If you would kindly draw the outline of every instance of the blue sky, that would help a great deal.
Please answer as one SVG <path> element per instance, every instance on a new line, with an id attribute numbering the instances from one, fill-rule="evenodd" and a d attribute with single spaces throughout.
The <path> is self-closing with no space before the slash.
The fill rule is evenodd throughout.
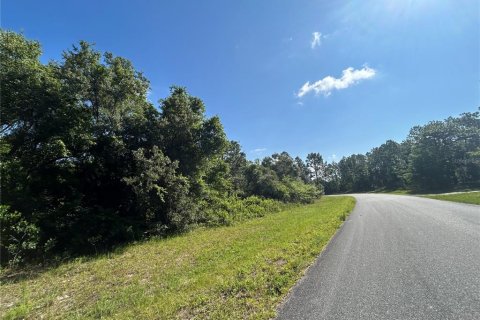
<path id="1" fill-rule="evenodd" d="M 61 52 L 80 40 L 95 42 L 97 49 L 128 58 L 151 80 L 151 100 L 155 102 L 168 94 L 171 84 L 186 86 L 191 93 L 205 100 L 208 115 L 219 115 L 229 138 L 240 142 L 250 159 L 259 158 L 281 150 L 304 157 L 308 152 L 319 152 L 328 160 L 355 153 L 364 153 L 388 139 L 402 141 L 412 126 L 476 110 L 480 104 L 480 9 L 478 0 L 436 0 L 288 1 L 284 0 L 266 1 L 145 1 L 46 1 L 2 0 L 1 5 L 1 28 L 23 32 L 28 38 L 39 40 L 43 46 L 42 60 L 60 59 Z"/>

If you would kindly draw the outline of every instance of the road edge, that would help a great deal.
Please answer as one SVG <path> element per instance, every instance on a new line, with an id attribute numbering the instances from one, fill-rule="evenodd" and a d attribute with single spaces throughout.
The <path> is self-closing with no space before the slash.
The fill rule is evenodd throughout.
<path id="1" fill-rule="evenodd" d="M 275 309 L 275 317 L 270 319 L 277 319 L 279 313 L 292 296 L 293 291 L 305 281 L 306 275 L 310 271 L 311 267 L 321 262 L 323 258 L 329 251 L 340 234 L 343 232 L 345 224 L 351 220 L 351 216 L 354 214 L 357 207 L 357 201 L 356 197 L 350 195 L 346 195 L 355 199 L 355 204 L 352 210 L 348 214 L 348 216 L 346 220 L 342 222 L 342 223 L 331 238 L 329 240 L 322 250 L 314 260 L 302 271 L 301 276 L 295 283 L 287 292 L 284 298 L 278 304 Z"/>

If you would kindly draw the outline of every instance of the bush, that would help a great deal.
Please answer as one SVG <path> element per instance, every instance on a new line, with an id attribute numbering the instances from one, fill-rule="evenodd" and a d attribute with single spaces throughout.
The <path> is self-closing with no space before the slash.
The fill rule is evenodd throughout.
<path id="1" fill-rule="evenodd" d="M 227 197 L 216 195 L 210 196 L 201 202 L 201 216 L 200 223 L 210 226 L 230 225 L 235 222 L 263 216 L 269 213 L 279 212 L 284 206 L 282 203 L 271 199 L 266 199 L 256 196 L 252 196 L 242 199 L 234 196 L 230 197 Z"/>
<path id="2" fill-rule="evenodd" d="M 311 203 L 321 195 L 321 191 L 315 186 L 311 184 L 307 184 L 297 178 L 286 177 L 280 180 L 273 170 L 253 163 L 251 166 L 247 168 L 246 175 L 249 182 L 247 190 L 250 195 L 258 195 L 267 198 L 279 200 L 284 202 L 307 203 Z"/>
<path id="3" fill-rule="evenodd" d="M 137 216 L 141 216 L 148 234 L 159 234 L 158 230 L 167 227 L 177 231 L 185 230 L 195 219 L 195 208 L 193 207 L 191 199 L 188 198 L 189 185 L 187 179 L 176 172 L 178 165 L 177 161 L 172 161 L 155 145 L 150 152 L 141 148 L 133 152 L 135 169 L 132 176 L 123 179 L 132 189 L 134 196 L 135 194 L 134 208 L 137 212 Z"/>
<path id="4" fill-rule="evenodd" d="M 306 184 L 298 180 L 290 179 L 282 181 L 287 188 L 288 192 L 284 201 L 299 203 L 307 204 L 308 203 L 313 203 L 313 201 L 321 196 L 321 191 L 315 186 L 310 184 Z"/>
<path id="5" fill-rule="evenodd" d="M 0 257 L 2 264 L 6 264 L 8 262 L 11 266 L 16 265 L 31 257 L 37 249 L 39 240 L 39 230 L 37 226 L 26 221 L 18 211 L 11 211 L 9 207 L 4 205 L 0 205 L 0 229 L 1 233 L 0 242 Z"/>

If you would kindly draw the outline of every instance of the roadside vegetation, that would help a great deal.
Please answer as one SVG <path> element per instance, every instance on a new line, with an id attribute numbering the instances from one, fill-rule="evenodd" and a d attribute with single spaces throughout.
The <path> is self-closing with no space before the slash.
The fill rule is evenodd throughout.
<path id="1" fill-rule="evenodd" d="M 142 243 L 128 246 L 106 255 L 69 262 L 52 269 L 13 274 L 3 273 L 0 294 L 1 306 L 0 311 L 5 319 L 86 319 L 91 318 L 124 319 L 139 318 L 143 319 L 196 318 L 228 319 L 269 319 L 275 315 L 275 308 L 291 287 L 318 255 L 354 206 L 355 200 L 351 197 L 324 197 L 313 204 L 294 207 L 284 211 L 224 227 L 201 229 L 165 239 L 155 239 Z"/>
<path id="2" fill-rule="evenodd" d="M 371 191 L 371 193 L 378 193 L 391 194 L 404 195 L 408 195 L 413 194 L 413 192 L 412 190 L 400 189 L 393 190 L 381 189 L 377 189 L 379 190 Z"/>
<path id="3" fill-rule="evenodd" d="M 423 195 L 423 197 L 434 199 L 451 201 L 464 203 L 475 204 L 480 205 L 480 191 L 474 191 L 470 192 L 464 192 L 445 194 L 439 194 Z"/>
<path id="4" fill-rule="evenodd" d="M 81 255 L 107 252 L 119 245 L 151 237 L 168 236 L 188 231 L 198 227 L 227 225 L 281 209 L 285 203 L 311 203 L 321 195 L 322 187 L 318 180 L 313 179 L 308 165 L 299 158 L 294 159 L 287 153 L 275 154 L 264 163 L 248 161 L 238 142 L 228 140 L 218 116 L 208 117 L 202 100 L 189 94 L 185 88 L 172 86 L 170 95 L 156 106 L 148 100 L 149 82 L 128 60 L 95 50 L 89 43 L 83 42 L 64 52 L 62 61 L 40 62 L 41 45 L 14 32 L 0 31 L 1 137 L 0 143 L 2 190 L 0 213 L 1 236 L 0 247 L 2 265 L 21 266 L 25 264 L 69 259 Z"/>
<path id="5" fill-rule="evenodd" d="M 445 190 L 480 187 L 480 112 L 468 113 L 412 128 L 405 141 L 398 143 L 390 140 L 365 155 L 356 154 L 328 164 L 318 152 L 309 153 L 304 159 L 282 152 L 253 161 L 248 160 L 239 143 L 228 139 L 218 116 L 208 117 L 202 99 L 191 95 L 184 87 L 173 86 L 169 96 L 154 104 L 148 98 L 150 83 L 128 60 L 108 52 L 99 52 L 90 44 L 83 41 L 64 52 L 60 61 L 40 62 L 41 44 L 14 32 L 0 30 L 0 92 L 1 96 L 0 143 L 2 190 L 0 209 L 0 263 L 10 268 L 53 261 L 66 261 L 79 256 L 109 252 L 127 243 L 155 237 L 167 237 L 200 228 L 229 225 L 280 210 L 290 203 L 311 204 L 323 194 L 405 189 L 417 191 Z"/>

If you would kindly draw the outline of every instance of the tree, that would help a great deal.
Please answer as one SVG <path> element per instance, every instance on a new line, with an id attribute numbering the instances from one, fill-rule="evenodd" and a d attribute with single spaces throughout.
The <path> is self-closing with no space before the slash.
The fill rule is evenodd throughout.
<path id="1" fill-rule="evenodd" d="M 326 194 L 332 194 L 337 193 L 342 191 L 341 188 L 341 181 L 340 170 L 338 165 L 336 162 L 332 162 L 327 164 L 325 170 L 325 176 L 322 182 L 324 186 L 324 190 Z"/>
<path id="2" fill-rule="evenodd" d="M 40 256 L 49 252 L 64 253 L 86 253 L 123 241 L 140 237 L 151 224 L 148 212 L 155 212 L 155 220 L 177 229 L 191 220 L 192 210 L 179 210 L 184 206 L 189 184 L 183 183 L 182 176 L 176 174 L 176 165 L 161 154 L 160 113 L 147 101 L 148 82 L 141 73 L 136 71 L 128 60 L 106 53 L 102 55 L 85 42 L 64 53 L 62 61 L 44 65 L 39 62 L 40 45 L 12 32 L 1 31 L 1 65 L 0 76 L 2 108 L 1 126 L 2 180 L 2 203 L 9 206 L 8 211 L 20 215 L 16 220 L 35 229 L 35 251 L 28 254 Z M 200 132 L 201 151 L 214 148 L 207 143 L 215 142 L 215 133 L 220 126 L 218 119 L 203 122 Z M 139 186 L 153 186 L 154 182 L 169 193 L 163 197 L 165 202 L 155 208 L 149 207 L 147 201 L 142 201 L 151 191 L 140 192 Z M 140 154 L 158 164 L 158 169 L 147 168 L 148 161 L 141 161 Z M 150 183 L 147 178 L 155 173 L 158 178 Z M 143 172 L 137 171 L 143 162 Z M 175 181 L 175 193 L 170 181 Z M 159 201 L 151 201 L 150 207 Z"/>
<path id="3" fill-rule="evenodd" d="M 245 195 L 246 181 L 245 176 L 245 172 L 248 162 L 246 156 L 244 152 L 242 152 L 241 147 L 239 143 L 235 141 L 230 141 L 226 149 L 224 154 L 223 159 L 227 164 L 229 168 L 229 173 L 231 178 L 233 191 L 236 194 L 241 196 Z"/>
<path id="4" fill-rule="evenodd" d="M 306 165 L 310 172 L 311 178 L 314 183 L 321 188 L 321 182 L 324 178 L 325 174 L 325 164 L 322 157 L 319 153 L 311 153 L 307 155 Z"/>
<path id="5" fill-rule="evenodd" d="M 298 171 L 294 159 L 285 151 L 281 153 L 275 153 L 270 157 L 266 157 L 262 162 L 263 166 L 271 168 L 277 175 L 281 179 L 288 177 L 293 178 L 298 178 Z"/>
<path id="6" fill-rule="evenodd" d="M 202 177 L 207 171 L 209 162 L 222 156 L 228 144 L 223 128 L 218 117 L 205 118 L 205 107 L 202 101 L 198 98 L 190 96 L 185 88 L 177 87 L 171 87 L 171 96 L 161 101 L 161 114 L 160 119 L 161 143 L 162 149 L 169 158 L 179 162 L 179 172 L 188 178 L 192 187 L 192 191 L 198 195 L 201 193 Z"/>
<path id="7" fill-rule="evenodd" d="M 123 179 L 127 185 L 131 187 L 135 196 L 135 209 L 138 217 L 142 217 L 142 223 L 149 234 L 157 234 L 162 232 L 169 227 L 180 230 L 191 224 L 195 219 L 195 211 L 188 197 L 188 193 L 189 187 L 187 179 L 176 172 L 178 166 L 178 162 L 173 162 L 160 151 L 158 147 L 154 146 L 150 152 L 143 149 L 139 149 L 133 152 L 134 160 L 134 170 L 132 170 L 132 175 Z"/>
<path id="8" fill-rule="evenodd" d="M 444 121 L 433 121 L 424 126 L 418 126 L 411 129 L 408 139 L 411 143 L 410 166 L 411 181 L 414 188 L 424 190 L 448 190 L 457 185 L 472 186 L 479 186 L 480 166 L 476 153 L 480 146 L 480 112 L 463 114 L 458 118 L 449 118 Z"/>
<path id="9" fill-rule="evenodd" d="M 238 143 L 228 142 L 219 117 L 205 117 L 205 107 L 201 99 L 191 96 L 183 87 L 172 87 L 170 95 L 161 101 L 158 110 L 148 100 L 149 81 L 128 60 L 95 50 L 91 44 L 82 41 L 71 49 L 64 52 L 62 60 L 42 64 L 39 59 L 41 48 L 38 42 L 26 40 L 22 35 L 6 31 L 0 31 L 0 79 L 2 108 L 0 145 L 2 185 L 1 221 L 9 240 L 1 239 L 2 260 L 19 260 L 54 255 L 86 254 L 106 249 L 119 243 L 151 235 L 182 231 L 198 223 L 233 221 L 237 209 L 244 211 L 248 208 L 260 212 L 276 206 L 275 202 L 262 200 L 259 196 L 285 201 L 312 202 L 318 192 L 301 181 L 298 165 L 286 152 L 272 155 L 272 168 L 248 162 Z"/>
<path id="10" fill-rule="evenodd" d="M 403 178 L 406 168 L 406 161 L 402 156 L 401 145 L 391 140 L 390 139 L 379 147 L 374 148 L 367 154 L 368 162 L 368 169 L 373 189 L 374 188 L 381 188 L 394 189 L 404 187 L 405 183 Z"/>
<path id="11" fill-rule="evenodd" d="M 369 179 L 367 161 L 367 156 L 360 154 L 355 154 L 348 157 L 342 158 L 338 164 L 341 180 L 340 186 L 341 190 L 348 192 L 366 191 L 371 189 L 371 184 L 370 186 Z"/>
<path id="12" fill-rule="evenodd" d="M 310 176 L 310 172 L 307 166 L 303 160 L 299 157 L 298 156 L 294 159 L 295 163 L 296 175 L 299 179 L 305 183 L 310 183 L 311 181 Z"/>

